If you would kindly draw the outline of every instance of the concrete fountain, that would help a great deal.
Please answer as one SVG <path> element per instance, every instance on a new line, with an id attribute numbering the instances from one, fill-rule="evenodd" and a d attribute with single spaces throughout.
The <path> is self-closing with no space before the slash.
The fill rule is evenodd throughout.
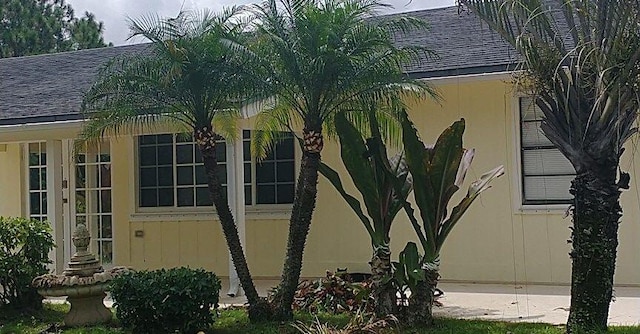
<path id="1" fill-rule="evenodd" d="M 103 304 L 109 282 L 115 277 L 130 270 L 125 267 L 115 267 L 108 270 L 104 270 L 94 255 L 88 252 L 88 247 L 90 243 L 90 235 L 86 226 L 79 224 L 71 237 L 76 251 L 62 275 L 48 274 L 36 277 L 32 283 L 42 297 L 59 297 L 66 296 L 71 308 L 64 318 L 64 325 L 69 326 L 83 326 L 109 322 L 112 318 L 112 312 Z"/>

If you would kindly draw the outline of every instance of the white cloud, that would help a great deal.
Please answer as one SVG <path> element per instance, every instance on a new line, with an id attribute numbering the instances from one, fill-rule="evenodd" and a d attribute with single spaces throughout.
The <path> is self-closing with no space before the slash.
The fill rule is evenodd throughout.
<path id="1" fill-rule="evenodd" d="M 226 6 L 249 4 L 257 1 L 254 0 L 135 0 L 66 0 L 75 10 L 76 16 L 82 16 L 85 11 L 94 13 L 97 19 L 105 23 L 105 40 L 116 45 L 129 44 L 137 41 L 126 41 L 129 32 L 126 17 L 138 18 L 144 15 L 155 14 L 163 17 L 176 15 L 181 8 L 192 9 L 210 8 L 215 11 L 219 10 Z M 393 12 L 401 12 L 454 5 L 455 0 L 389 0 L 387 2 L 394 6 Z"/>

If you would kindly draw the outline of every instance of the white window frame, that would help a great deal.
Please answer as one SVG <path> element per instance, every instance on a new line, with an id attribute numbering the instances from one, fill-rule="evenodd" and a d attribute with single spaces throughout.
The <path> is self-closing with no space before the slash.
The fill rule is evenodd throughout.
<path id="1" fill-rule="evenodd" d="M 511 107 L 513 118 L 512 124 L 513 134 L 513 143 L 514 163 L 512 184 L 513 194 L 513 199 L 516 204 L 514 207 L 515 213 L 540 214 L 554 213 L 561 214 L 567 211 L 570 204 L 567 202 L 559 203 L 551 201 L 547 203 L 542 202 L 538 203 L 525 201 L 524 188 L 524 181 L 522 137 L 522 125 L 520 105 L 521 98 L 529 97 L 532 95 L 521 93 L 512 95 Z"/>
<path id="2" fill-rule="evenodd" d="M 30 188 L 30 156 L 29 146 L 32 144 L 38 144 L 40 149 L 40 153 L 47 153 L 45 148 L 42 152 L 42 146 L 46 145 L 46 141 L 33 141 L 29 142 L 25 142 L 22 146 L 22 151 L 23 159 L 22 167 L 24 174 L 24 182 L 23 186 L 25 192 L 23 197 L 25 202 L 24 208 L 25 208 L 23 215 L 28 219 L 32 219 L 31 208 L 31 201 L 30 197 L 32 192 Z M 42 194 L 47 194 L 47 189 L 40 189 L 35 192 L 39 192 L 41 197 L 40 203 L 41 207 L 40 214 L 34 215 L 34 218 L 46 221 L 48 220 L 48 207 L 43 214 L 43 209 Z M 36 168 L 45 170 L 45 173 L 49 173 L 46 161 L 43 165 L 41 160 Z M 46 183 L 46 176 L 45 181 Z"/>
<path id="3" fill-rule="evenodd" d="M 245 206 L 248 213 L 249 212 L 274 211 L 291 211 L 292 205 L 294 203 L 272 204 L 256 204 L 257 196 L 257 178 L 256 172 L 258 163 L 255 157 L 251 155 L 251 177 L 252 203 Z M 295 190 L 299 166 L 299 162 L 301 157 L 295 141 L 295 137 L 293 137 L 294 157 L 293 161 L 294 167 L 293 183 L 294 189 L 294 199 L 295 197 Z M 242 131 L 247 131 L 254 132 L 254 130 L 245 129 Z M 243 137 L 243 142 L 246 141 Z M 245 186 L 247 183 L 245 179 Z M 275 183 L 277 187 L 277 181 Z"/>
<path id="4" fill-rule="evenodd" d="M 178 207 L 176 202 L 174 206 L 162 207 L 140 207 L 140 189 L 139 137 L 143 135 L 152 135 L 173 134 L 170 132 L 156 132 L 152 133 L 137 134 L 133 136 L 129 151 L 133 158 L 130 165 L 132 171 L 130 177 L 131 183 L 133 187 L 132 206 L 132 212 L 130 216 L 131 221 L 155 221 L 168 220 L 179 221 L 183 220 L 188 221 L 193 221 L 218 219 L 214 207 L 210 206 Z M 292 203 L 288 204 L 255 204 L 255 194 L 252 195 L 252 205 L 245 206 L 248 219 L 288 219 L 292 209 Z M 299 147 L 294 143 L 294 193 L 300 166 L 301 154 Z M 254 157 L 252 157 L 252 176 L 251 187 L 253 194 L 256 190 L 255 166 L 256 162 Z M 176 167 L 176 154 L 173 154 L 174 181 L 177 181 L 175 173 Z M 235 166 L 237 173 L 244 173 L 244 163 L 240 166 Z M 229 146 L 227 143 L 227 150 L 226 163 L 230 163 L 231 155 L 230 157 Z M 242 131 L 245 130 L 253 131 L 253 129 L 240 129 L 240 136 L 237 140 L 242 140 Z M 175 148 L 176 144 L 174 139 L 172 146 L 175 153 Z M 176 185 L 174 185 L 174 197 L 175 193 Z"/>
<path id="5" fill-rule="evenodd" d="M 181 187 L 177 183 L 177 161 L 176 146 L 175 133 L 167 132 L 161 132 L 159 133 L 155 133 L 136 135 L 133 139 L 134 172 L 134 184 L 135 201 L 134 205 L 137 213 L 148 213 L 152 214 L 157 213 L 204 213 L 211 212 L 213 206 L 177 206 L 177 189 Z M 172 174 L 174 183 L 172 187 L 174 202 L 173 206 L 166 206 L 144 207 L 140 206 L 140 167 L 139 144 L 139 137 L 146 135 L 173 135 L 172 143 L 171 144 L 173 152 L 172 157 Z M 224 165 L 226 165 L 229 158 L 227 154 Z M 223 185 L 226 187 L 226 180 L 221 180 Z M 196 200 L 194 196 L 194 204 Z"/>

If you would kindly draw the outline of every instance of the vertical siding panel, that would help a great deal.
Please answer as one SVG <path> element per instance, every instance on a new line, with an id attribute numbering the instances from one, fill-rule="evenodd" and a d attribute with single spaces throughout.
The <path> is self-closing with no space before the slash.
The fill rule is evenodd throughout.
<path id="1" fill-rule="evenodd" d="M 165 267 L 175 267 L 180 266 L 180 250 L 179 246 L 182 236 L 179 230 L 179 225 L 177 225 L 181 223 L 171 221 L 173 222 L 165 222 L 161 223 L 161 232 L 162 244 L 161 248 L 162 264 Z"/>
<path id="2" fill-rule="evenodd" d="M 0 216 L 8 217 L 9 216 L 22 216 L 23 212 L 23 200 L 25 197 L 24 191 L 26 188 L 22 182 L 23 169 L 20 144 L 3 144 L 0 148 L 0 198 L 3 198 L 0 202 Z"/>
<path id="3" fill-rule="evenodd" d="M 198 222 L 177 222 L 179 229 L 179 260 L 180 266 L 187 266 L 193 268 L 198 268 L 198 246 L 198 230 L 200 223 Z"/>
<path id="4" fill-rule="evenodd" d="M 130 251 L 129 262 L 131 266 L 136 268 L 145 266 L 145 244 L 147 241 L 148 236 L 145 233 L 143 237 L 135 237 L 135 231 L 142 231 L 144 234 L 144 224 L 140 222 L 132 222 L 129 224 L 122 224 L 117 227 L 122 228 L 126 228 L 130 231 L 127 237 L 130 241 Z"/>
<path id="5" fill-rule="evenodd" d="M 168 263 L 163 262 L 162 253 L 162 225 L 165 222 L 143 222 L 144 236 L 144 267 L 150 269 L 155 269 L 168 266 Z"/>

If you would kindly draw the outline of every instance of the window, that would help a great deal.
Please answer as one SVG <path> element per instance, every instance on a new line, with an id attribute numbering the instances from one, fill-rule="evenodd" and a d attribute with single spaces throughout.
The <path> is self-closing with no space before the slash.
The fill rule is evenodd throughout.
<path id="1" fill-rule="evenodd" d="M 244 170 L 245 176 L 245 204 L 250 205 L 255 204 L 259 205 L 264 204 L 289 204 L 293 203 L 295 188 L 295 152 L 294 139 L 292 135 L 286 133 L 274 146 L 265 159 L 259 162 L 249 163 L 245 162 Z M 244 129 L 243 134 L 243 152 L 245 161 L 251 161 L 250 142 L 250 131 Z"/>
<path id="2" fill-rule="evenodd" d="M 206 175 L 203 163 L 197 146 L 189 136 L 172 134 L 162 134 L 158 135 L 146 135 L 138 137 L 139 169 L 139 207 L 196 207 L 212 205 L 208 192 Z M 226 190 L 226 148 L 223 140 L 218 140 L 217 155 L 220 180 Z"/>
<path id="3" fill-rule="evenodd" d="M 46 145 L 43 141 L 36 143 L 29 143 L 28 146 L 28 192 L 29 196 L 28 203 L 29 208 L 28 213 L 29 218 L 43 221 L 47 219 L 47 207 L 46 160 Z"/>
<path id="4" fill-rule="evenodd" d="M 212 205 L 209 195 L 205 170 L 198 147 L 190 136 L 171 134 L 138 136 L 138 162 L 139 167 L 138 180 L 139 189 L 138 196 L 138 206 L 142 208 L 150 208 L 165 207 L 169 208 L 184 207 L 203 207 Z M 274 146 L 268 157 L 261 162 L 257 162 L 252 158 L 250 149 L 251 131 L 245 130 L 243 134 L 243 168 L 246 205 L 278 204 L 289 204 L 293 202 L 295 172 L 294 137 L 286 136 Z M 220 179 L 226 192 L 227 167 L 226 158 L 226 146 L 224 140 L 220 139 L 216 148 Z"/>
<path id="5" fill-rule="evenodd" d="M 553 145 L 543 133 L 540 126 L 543 115 L 542 111 L 535 103 L 534 99 L 530 97 L 524 97 L 519 99 L 521 134 L 522 187 L 523 193 L 523 204 L 560 204 L 569 203 L 572 197 L 569 192 L 571 182 L 575 175 L 575 171 L 573 167 L 563 154 Z"/>

